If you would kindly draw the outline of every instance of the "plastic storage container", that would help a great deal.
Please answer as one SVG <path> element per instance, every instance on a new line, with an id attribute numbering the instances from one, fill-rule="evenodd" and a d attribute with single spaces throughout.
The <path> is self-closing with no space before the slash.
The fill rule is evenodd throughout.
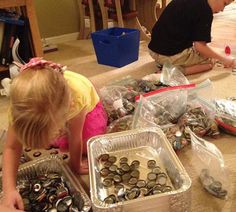
<path id="1" fill-rule="evenodd" d="M 97 31 L 91 34 L 92 39 L 98 63 L 101 64 L 108 65 L 116 67 L 121 67 L 138 60 L 139 50 L 139 46 L 140 34 L 139 30 L 135 29 L 121 28 L 116 27 L 110 28 L 105 30 Z"/>

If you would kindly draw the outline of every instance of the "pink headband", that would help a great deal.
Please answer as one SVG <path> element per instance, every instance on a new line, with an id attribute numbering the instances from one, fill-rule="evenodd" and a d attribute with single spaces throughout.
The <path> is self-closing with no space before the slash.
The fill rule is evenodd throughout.
<path id="1" fill-rule="evenodd" d="M 54 63 L 50 61 L 47 61 L 40 57 L 35 57 L 31 59 L 28 63 L 24 65 L 20 68 L 20 72 L 22 72 L 29 68 L 34 69 L 36 68 L 41 69 L 45 68 L 46 66 L 50 67 L 56 71 L 61 72 L 59 73 L 63 73 L 63 66 L 57 63 Z"/>

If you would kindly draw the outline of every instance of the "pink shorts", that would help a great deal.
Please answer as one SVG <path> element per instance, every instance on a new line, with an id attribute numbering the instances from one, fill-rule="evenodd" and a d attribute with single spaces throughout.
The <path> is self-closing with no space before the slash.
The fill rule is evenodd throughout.
<path id="1" fill-rule="evenodd" d="M 83 140 L 83 154 L 87 154 L 87 143 L 88 139 L 94 136 L 98 135 L 103 134 L 106 132 L 107 124 L 107 115 L 101 102 L 99 102 L 93 110 L 86 115 L 82 136 Z M 66 152 L 64 151 L 68 151 L 68 140 L 66 136 L 63 137 L 59 138 L 54 142 L 55 147 L 56 146 L 59 147 L 61 151 Z"/>

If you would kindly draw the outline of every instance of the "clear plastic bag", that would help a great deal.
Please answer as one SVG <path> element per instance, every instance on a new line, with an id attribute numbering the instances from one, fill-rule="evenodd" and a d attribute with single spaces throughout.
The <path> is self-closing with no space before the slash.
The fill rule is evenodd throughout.
<path id="1" fill-rule="evenodd" d="M 208 79 L 204 81 L 198 84 L 197 83 L 194 89 L 189 90 L 188 97 L 188 101 L 190 101 L 196 99 L 198 97 L 199 97 L 208 101 L 213 101 L 213 100 L 215 97 L 213 84 L 212 84 L 211 80 Z"/>
<path id="2" fill-rule="evenodd" d="M 214 101 L 216 108 L 218 114 L 220 114 L 228 116 L 231 118 L 236 119 L 236 102 L 229 100 L 223 99 L 219 99 Z"/>
<path id="3" fill-rule="evenodd" d="M 125 116 L 116 120 L 110 124 L 107 128 L 107 133 L 121 132 L 122 131 L 130 130 L 131 128 L 133 117 L 133 115 L 129 115 Z"/>
<path id="4" fill-rule="evenodd" d="M 142 78 L 142 80 L 151 81 L 160 81 L 161 74 L 159 73 L 154 73 L 146 75 Z"/>
<path id="5" fill-rule="evenodd" d="M 188 127 L 196 134 L 201 137 L 205 136 L 206 135 L 215 138 L 217 138 L 220 134 L 217 123 L 215 121 L 215 109 L 210 103 L 205 100 L 201 98 L 198 97 L 193 100 L 188 102 L 186 112 L 180 117 L 178 121 L 178 125 L 179 125 L 181 130 L 183 130 L 185 137 L 190 140 L 190 136 L 186 130 L 185 132 L 185 128 Z"/>
<path id="6" fill-rule="evenodd" d="M 132 124 L 132 129 L 146 127 L 156 127 L 157 125 L 154 120 L 155 116 L 155 110 L 154 106 L 145 99 L 145 97 L 141 96 L 139 101 L 135 109 L 134 116 Z"/>
<path id="7" fill-rule="evenodd" d="M 219 99 L 214 101 L 216 109 L 216 121 L 221 129 L 222 129 L 226 132 L 233 135 L 236 135 L 236 102 L 229 100 L 223 99 Z"/>
<path id="8" fill-rule="evenodd" d="M 160 76 L 158 77 L 157 75 L 159 74 L 150 74 L 152 75 L 148 75 L 142 79 L 135 79 L 129 76 L 126 77 L 115 81 L 108 85 L 111 86 L 119 86 L 124 87 L 130 90 L 132 90 L 139 93 L 140 94 L 146 93 L 160 89 L 164 87 L 168 87 L 170 85 L 167 85 L 163 84 L 160 80 Z"/>
<path id="9" fill-rule="evenodd" d="M 182 132 L 181 131 L 178 125 L 174 124 L 170 124 L 162 126 L 161 127 L 161 128 L 166 136 L 168 140 L 172 146 L 174 150 L 179 150 L 185 147 L 189 143 Z"/>
<path id="10" fill-rule="evenodd" d="M 175 90 L 164 89 L 160 92 L 155 92 L 152 94 L 145 97 L 141 96 L 141 97 L 135 110 L 132 128 L 159 126 L 165 125 L 171 123 L 176 123 L 178 118 L 184 113 L 186 109 L 187 95 L 187 90 L 183 90 L 178 88 Z"/>
<path id="11" fill-rule="evenodd" d="M 227 187 L 228 189 L 229 187 L 229 181 L 227 172 L 224 164 L 224 160 L 222 155 L 219 149 L 213 144 L 195 135 L 190 129 L 191 128 L 187 128 L 188 131 L 191 137 L 191 145 L 195 155 L 200 160 L 195 160 L 194 163 L 195 167 L 196 167 L 199 174 L 200 181 L 205 190 L 207 191 L 214 196 L 219 198 L 226 199 L 227 199 L 228 195 Z"/>
<path id="12" fill-rule="evenodd" d="M 123 86 L 104 86 L 104 87 L 100 89 L 100 95 L 105 109 L 108 115 L 108 122 L 110 123 L 117 119 L 133 113 L 135 108 L 134 104 L 135 100 L 135 97 L 138 93 Z"/>
<path id="13" fill-rule="evenodd" d="M 166 87 L 167 87 L 169 86 L 162 83 L 159 81 L 151 80 L 153 81 L 147 80 L 139 80 L 138 82 L 138 86 L 136 90 L 137 91 L 141 94 L 152 92 L 154 92 L 158 90 L 162 89 Z"/>
<path id="14" fill-rule="evenodd" d="M 188 80 L 181 71 L 181 67 L 174 66 L 170 63 L 165 63 L 162 69 L 161 75 L 160 77 L 160 81 L 164 84 L 171 86 L 183 85 L 184 84 L 189 84 L 189 82 Z"/>
<path id="15" fill-rule="evenodd" d="M 138 80 L 131 77 L 131 76 L 127 76 L 123 78 L 118 80 L 112 81 L 113 82 L 107 85 L 112 86 L 119 86 L 127 88 L 132 90 L 136 90 L 136 89 L 138 85 Z"/>

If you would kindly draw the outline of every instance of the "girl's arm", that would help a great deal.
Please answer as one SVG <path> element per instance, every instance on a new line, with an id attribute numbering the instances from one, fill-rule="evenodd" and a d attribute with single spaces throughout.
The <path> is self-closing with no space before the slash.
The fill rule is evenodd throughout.
<path id="1" fill-rule="evenodd" d="M 83 143 L 82 136 L 83 128 L 85 120 L 86 114 L 87 114 L 85 110 L 82 110 L 78 115 L 70 120 L 68 124 L 69 124 L 69 142 L 70 162 L 70 166 L 73 171 L 82 174 L 88 174 L 88 168 L 87 166 L 83 166 L 82 161 L 82 157 L 83 145 L 86 145 L 84 144 Z"/>
<path id="2" fill-rule="evenodd" d="M 3 184 L 4 200 L 4 204 L 10 206 L 8 207 L 17 208 L 23 210 L 23 203 L 21 198 L 19 194 L 16 190 L 16 180 L 17 172 L 22 151 L 22 146 L 18 141 L 12 127 L 9 127 L 7 134 L 7 137 L 6 142 L 4 146 L 3 157 Z"/>
<path id="3" fill-rule="evenodd" d="M 197 51 L 202 55 L 208 58 L 216 59 L 220 61 L 224 64 L 224 66 L 228 68 L 228 67 L 232 67 L 232 68 L 236 67 L 235 59 L 233 57 L 229 56 L 225 56 L 215 51 L 204 42 L 196 41 L 195 43 L 194 41 L 194 46 Z"/>

